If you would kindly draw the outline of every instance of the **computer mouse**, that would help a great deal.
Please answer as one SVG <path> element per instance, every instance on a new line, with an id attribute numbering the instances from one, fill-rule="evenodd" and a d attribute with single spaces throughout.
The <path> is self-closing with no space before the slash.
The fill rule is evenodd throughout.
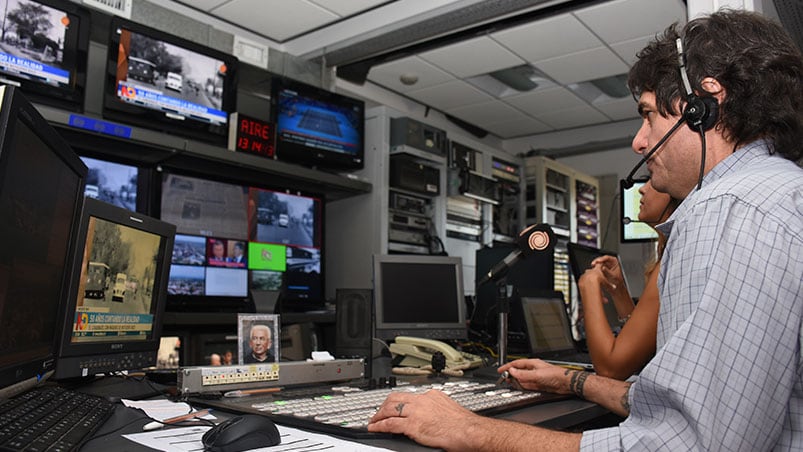
<path id="1" fill-rule="evenodd" d="M 236 452 L 263 447 L 267 447 L 280 444 L 281 440 L 277 427 L 272 420 L 265 416 L 253 414 L 246 414 L 233 417 L 213 427 L 203 435 L 202 440 L 205 450 L 212 452 Z"/>

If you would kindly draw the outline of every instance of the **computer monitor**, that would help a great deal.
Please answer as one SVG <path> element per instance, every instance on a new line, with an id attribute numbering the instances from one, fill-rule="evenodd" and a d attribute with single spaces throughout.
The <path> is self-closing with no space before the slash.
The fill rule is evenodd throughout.
<path id="1" fill-rule="evenodd" d="M 625 181 L 620 181 L 620 205 L 621 217 L 620 240 L 622 243 L 635 242 L 644 242 L 658 239 L 657 231 L 648 224 L 638 220 L 641 196 L 639 189 L 646 184 L 648 179 L 645 178 L 636 180 L 632 187 L 626 188 Z"/>
<path id="2" fill-rule="evenodd" d="M 79 227 L 78 243 L 82 245 L 74 255 L 72 271 L 71 295 L 65 311 L 55 377 L 59 379 L 90 376 L 101 373 L 156 366 L 161 333 L 162 317 L 165 306 L 168 273 L 176 226 L 91 198 L 86 197 Z"/>
<path id="3" fill-rule="evenodd" d="M 41 116 L 16 87 L 0 86 L 0 213 L 0 234 L 5 240 L 0 250 L 0 388 L 9 388 L 0 392 L 0 398 L 9 397 L 38 382 L 52 373 L 63 304 L 69 292 L 68 270 L 75 247 L 75 230 L 80 214 L 87 169 L 70 147 Z"/>
<path id="4" fill-rule="evenodd" d="M 373 285 L 375 305 L 375 337 L 386 340 L 402 335 L 438 339 L 467 339 L 466 313 L 463 287 L 462 260 L 457 257 L 422 255 L 375 255 L 373 262 Z"/>

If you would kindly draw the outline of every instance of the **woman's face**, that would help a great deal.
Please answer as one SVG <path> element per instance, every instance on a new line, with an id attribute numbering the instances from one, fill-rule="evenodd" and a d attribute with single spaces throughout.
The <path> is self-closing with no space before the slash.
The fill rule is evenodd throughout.
<path id="1" fill-rule="evenodd" d="M 658 223 L 663 221 L 662 216 L 665 212 L 667 206 L 670 201 L 670 195 L 659 192 L 652 187 L 651 181 L 648 180 L 638 191 L 641 195 L 640 206 L 638 217 L 639 221 L 647 223 Z"/>

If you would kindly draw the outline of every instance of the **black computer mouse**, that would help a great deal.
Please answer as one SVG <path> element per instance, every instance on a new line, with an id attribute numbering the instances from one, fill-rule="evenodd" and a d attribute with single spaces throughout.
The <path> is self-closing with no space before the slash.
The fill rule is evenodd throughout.
<path id="1" fill-rule="evenodd" d="M 278 445 L 281 441 L 280 435 L 276 426 L 272 420 L 265 416 L 253 414 L 247 414 L 233 417 L 213 427 L 203 435 L 202 440 L 205 450 L 212 452 L 236 452 L 263 447 Z"/>

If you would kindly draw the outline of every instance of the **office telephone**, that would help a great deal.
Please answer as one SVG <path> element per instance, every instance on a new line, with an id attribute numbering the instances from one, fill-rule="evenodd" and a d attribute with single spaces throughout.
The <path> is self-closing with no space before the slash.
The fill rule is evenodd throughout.
<path id="1" fill-rule="evenodd" d="M 463 352 L 458 351 L 452 347 L 440 341 L 422 338 L 405 336 L 397 336 L 394 343 L 389 346 L 391 354 L 395 357 L 400 355 L 404 357 L 398 365 L 412 367 L 419 367 L 430 366 L 432 359 L 433 352 L 442 352 L 446 359 L 446 368 L 468 369 L 482 366 L 482 359 L 478 356 Z"/>

